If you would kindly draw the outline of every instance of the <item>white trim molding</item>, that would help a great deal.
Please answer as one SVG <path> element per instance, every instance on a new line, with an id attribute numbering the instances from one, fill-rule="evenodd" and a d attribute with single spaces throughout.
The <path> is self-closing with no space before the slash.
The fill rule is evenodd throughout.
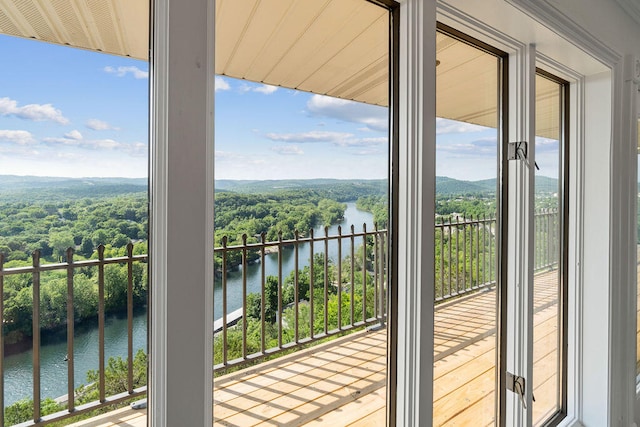
<path id="1" fill-rule="evenodd" d="M 403 0 L 400 7 L 399 126 L 398 202 L 397 237 L 398 248 L 397 279 L 398 292 L 397 319 L 397 407 L 396 426 L 432 425 L 433 411 L 433 357 L 434 243 L 433 222 L 435 207 L 435 74 L 436 1 L 432 0 Z"/>
<path id="2" fill-rule="evenodd" d="M 617 63 L 621 59 L 621 55 L 605 43 L 599 38 L 583 27 L 556 7 L 548 0 L 504 0 L 511 4 L 525 13 L 531 18 L 549 28 L 600 61 L 609 65 Z"/>
<path id="3" fill-rule="evenodd" d="M 616 0 L 619 5 L 640 25 L 640 3 L 636 0 Z"/>
<path id="4" fill-rule="evenodd" d="M 212 348 L 213 334 L 213 194 L 214 186 L 213 175 L 214 9 L 214 0 L 157 0 L 154 4 L 151 70 L 151 170 L 150 301 L 150 374 L 148 424 L 155 426 L 212 426 L 213 380 Z"/>

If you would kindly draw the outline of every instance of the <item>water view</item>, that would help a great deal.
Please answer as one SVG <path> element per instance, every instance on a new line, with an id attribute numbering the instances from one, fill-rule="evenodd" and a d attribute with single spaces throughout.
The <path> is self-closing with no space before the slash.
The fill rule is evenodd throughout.
<path id="1" fill-rule="evenodd" d="M 42 398 L 55 398 L 67 394 L 67 371 L 65 357 L 67 353 L 66 337 L 63 332 L 60 337 L 51 337 L 44 339 L 41 349 L 41 368 Z M 30 397 L 33 383 L 32 362 L 32 350 L 5 357 L 5 407 L 21 399 Z M 85 325 L 77 327 L 74 341 L 75 347 L 75 388 L 86 383 L 86 371 L 98 369 L 98 325 Z M 127 318 L 109 317 L 105 323 L 105 357 L 127 357 Z M 336 235 L 340 225 L 344 234 L 350 232 L 350 227 L 353 223 L 356 232 L 362 231 L 362 224 L 367 223 L 367 230 L 373 229 L 373 215 L 369 212 L 363 211 L 356 208 L 355 202 L 349 202 L 343 220 L 329 228 L 329 235 Z M 242 307 L 242 270 L 228 273 L 228 311 L 231 312 Z M 147 350 L 147 320 L 146 311 L 135 314 L 133 321 L 133 332 L 134 354 L 140 349 Z M 259 292 L 261 285 L 261 263 L 254 263 L 247 269 L 247 293 Z M 265 261 L 266 275 L 278 275 L 278 253 L 267 254 Z M 283 276 L 287 276 L 294 267 L 294 250 L 288 247 L 283 253 Z M 217 280 L 214 295 L 214 315 L 216 319 L 222 316 L 222 291 L 221 284 Z M 307 265 L 310 252 L 308 243 L 299 245 L 299 269 Z M 329 242 L 329 259 L 337 260 L 337 240 Z M 324 236 L 324 227 L 318 227 L 313 231 L 316 236 Z M 343 256 L 347 255 L 349 239 L 344 239 L 343 244 Z M 324 250 L 324 245 L 316 245 L 313 252 L 318 253 Z M 363 242 L 356 240 L 356 247 Z"/>

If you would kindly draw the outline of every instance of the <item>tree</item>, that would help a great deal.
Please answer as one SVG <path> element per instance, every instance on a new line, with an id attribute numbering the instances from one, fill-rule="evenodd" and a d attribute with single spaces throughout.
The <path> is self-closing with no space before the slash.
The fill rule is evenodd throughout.
<path id="1" fill-rule="evenodd" d="M 75 246 L 73 236 L 70 232 L 66 231 L 60 231 L 58 232 L 51 232 L 49 236 L 49 243 L 53 250 L 54 254 L 59 261 L 66 259 L 66 252 L 68 248 L 72 248 Z"/>
<path id="2" fill-rule="evenodd" d="M 91 238 L 87 236 L 83 237 L 82 242 L 80 248 L 78 252 L 88 258 L 91 257 L 92 254 L 94 250 L 94 246 L 93 242 Z"/>

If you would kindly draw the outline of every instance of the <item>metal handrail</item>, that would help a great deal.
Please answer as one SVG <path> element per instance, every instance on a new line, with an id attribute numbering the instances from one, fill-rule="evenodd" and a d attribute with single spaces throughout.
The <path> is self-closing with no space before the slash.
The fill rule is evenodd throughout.
<path id="1" fill-rule="evenodd" d="M 364 223 L 363 230 L 357 233 L 352 225 L 348 234 L 342 234 L 342 227 L 338 227 L 336 235 L 330 235 L 326 226 L 323 236 L 315 236 L 313 230 L 309 230 L 309 237 L 303 237 L 296 231 L 293 239 L 283 240 L 281 233 L 277 241 L 267 242 L 263 232 L 258 243 L 246 243 L 247 235 L 242 236 L 242 245 L 227 246 L 227 237 L 222 238 L 222 246 L 214 249 L 214 254 L 219 256 L 221 263 L 219 267 L 222 299 L 221 327 L 214 340 L 214 347 L 221 344 L 221 350 L 214 366 L 214 373 L 223 372 L 233 367 L 239 367 L 259 359 L 354 329 L 376 324 L 384 325 L 386 313 L 386 230 L 368 231 Z M 251 345 L 247 332 L 250 321 L 247 317 L 247 277 L 249 250 L 258 253 L 256 262 L 261 263 L 260 280 L 260 316 L 251 322 L 258 322 L 259 340 Z M 227 263 L 230 252 L 240 251 L 242 275 L 241 294 L 242 304 L 240 317 L 231 317 L 228 307 L 230 292 L 228 281 L 230 267 Z M 266 313 L 267 297 L 269 280 L 265 273 L 265 262 L 270 253 L 277 257 L 275 320 L 270 322 Z M 288 284 L 294 293 L 291 301 L 284 301 L 285 281 L 282 263 L 286 250 L 294 257 L 293 282 Z M 309 296 L 300 294 L 303 274 L 308 275 Z M 330 259 L 330 248 L 331 244 L 338 253 L 334 265 Z M 240 345 L 230 337 L 232 331 L 239 331 Z M 331 318 L 329 306 L 335 304 L 337 313 L 335 319 Z M 284 325 L 284 318 L 290 312 L 293 325 Z M 304 263 L 304 259 L 308 259 L 308 272 L 304 273 L 299 267 Z M 348 260 L 342 258 L 343 245 L 347 246 Z M 307 323 L 301 325 L 301 317 L 305 312 L 308 316 Z M 275 327 L 275 335 L 269 337 L 267 332 Z M 315 262 L 317 254 L 321 255 L 321 265 Z M 308 246 L 307 252 L 302 254 L 303 246 Z M 355 304 L 359 297 L 360 305 Z"/>
<path id="2" fill-rule="evenodd" d="M 442 302 L 464 294 L 493 286 L 496 282 L 496 231 L 497 223 L 496 218 L 455 216 L 439 217 L 435 226 L 436 254 L 436 264 L 434 285 L 435 289 L 435 302 Z M 534 212 L 534 272 L 557 268 L 559 256 L 559 220 L 558 209 L 547 209 Z"/>
<path id="3" fill-rule="evenodd" d="M 33 309 L 32 315 L 33 381 L 33 419 L 18 426 L 43 425 L 87 412 L 128 399 L 146 394 L 146 387 L 134 389 L 133 374 L 133 263 L 139 263 L 148 261 L 148 255 L 133 255 L 133 244 L 128 243 L 126 256 L 108 258 L 104 257 L 105 246 L 101 245 L 97 247 L 98 259 L 73 261 L 74 250 L 70 248 L 66 251 L 66 262 L 41 265 L 41 254 L 39 250 L 32 252 L 32 266 L 4 268 L 5 256 L 0 252 L 0 324 L 4 325 L 4 278 L 13 275 L 30 274 L 32 278 Z M 68 393 L 66 410 L 45 416 L 41 415 L 41 380 L 40 359 L 41 355 L 40 304 L 40 274 L 45 271 L 65 270 L 67 274 L 67 357 L 67 377 Z M 76 321 L 74 310 L 74 273 L 77 268 L 98 267 L 98 277 L 99 309 L 98 313 L 99 331 L 99 364 L 98 377 L 99 401 L 76 406 L 74 384 L 74 326 Z M 111 264 L 127 264 L 127 283 L 128 351 L 127 392 L 114 396 L 105 396 L 105 340 L 104 331 L 105 309 L 104 305 L 105 299 L 104 291 L 105 287 L 104 267 Z M 0 328 L 0 402 L 4 402 L 4 328 Z M 4 420 L 5 412 L 4 405 L 0 405 L 0 420 Z"/>
<path id="4" fill-rule="evenodd" d="M 386 321 L 387 271 L 387 230 L 375 229 L 369 232 L 364 224 L 362 232 L 356 232 L 352 225 L 345 235 L 339 226 L 336 235 L 330 235 L 326 227 L 322 236 L 315 236 L 312 229 L 306 238 L 295 232 L 293 239 L 267 242 L 263 233 L 258 243 L 248 243 L 245 235 L 242 244 L 229 246 L 225 237 L 220 247 L 213 249 L 222 261 L 218 267 L 222 286 L 222 327 L 213 341 L 222 345 L 221 356 L 213 368 L 217 374 L 234 367 L 240 367 L 261 358 L 352 330 L 375 325 L 384 326 Z M 22 425 L 43 425 L 145 394 L 146 387 L 134 389 L 133 376 L 133 272 L 133 263 L 148 262 L 148 255 L 133 255 L 133 244 L 128 244 L 126 256 L 104 258 L 104 246 L 98 246 L 98 259 L 74 261 L 72 248 L 66 252 L 66 262 L 42 265 L 39 251 L 34 251 L 31 266 L 4 268 L 5 257 L 0 252 L 0 324 L 4 324 L 4 278 L 12 275 L 31 274 L 33 284 L 33 420 Z M 442 302 L 460 295 L 493 286 L 496 282 L 496 218 L 440 217 L 435 225 L 436 244 L 435 303 Z M 67 271 L 67 289 L 68 408 L 64 411 L 45 416 L 41 416 L 40 385 L 40 273 L 55 270 Z M 99 313 L 99 401 L 77 406 L 74 397 L 74 303 L 73 280 L 75 270 L 86 267 L 98 267 Z M 116 396 L 106 396 L 104 367 L 105 265 L 127 264 L 128 371 L 127 376 L 127 391 Z M 537 271 L 556 267 L 558 251 L 558 211 L 546 210 L 534 214 L 536 240 L 534 265 Z M 261 262 L 259 336 L 257 348 L 250 348 L 248 328 L 255 320 L 247 319 L 247 267 L 256 257 L 249 257 L 250 253 L 257 254 L 257 262 Z M 233 290 L 228 289 L 228 276 L 233 266 L 226 265 L 229 253 L 241 252 L 242 286 L 242 303 L 240 319 L 229 319 L 228 299 Z M 276 320 L 272 325 L 266 318 L 268 278 L 265 271 L 265 258 L 271 254 L 277 257 Z M 289 302 L 284 300 L 285 282 L 283 260 L 286 251 L 293 253 L 293 299 Z M 0 327 L 0 402 L 4 401 L 4 330 Z M 240 349 L 230 347 L 230 334 L 239 330 L 241 338 Z M 309 278 L 309 295 L 307 299 L 300 292 L 304 274 Z M 337 245 L 337 259 L 331 264 L 329 254 L 331 245 Z M 285 325 L 284 316 L 292 311 L 293 325 Z M 331 319 L 330 304 L 336 304 L 337 318 Z M 321 254 L 322 265 L 314 265 L 315 254 Z M 306 274 L 300 267 L 308 257 L 309 261 Z M 276 337 L 270 340 L 268 333 L 275 326 Z M 0 420 L 4 419 L 4 407 L 0 404 Z M 304 311 L 308 314 L 307 323 L 302 324 Z M 301 249 L 308 244 L 308 252 Z M 361 305 L 355 305 L 359 296 Z"/>

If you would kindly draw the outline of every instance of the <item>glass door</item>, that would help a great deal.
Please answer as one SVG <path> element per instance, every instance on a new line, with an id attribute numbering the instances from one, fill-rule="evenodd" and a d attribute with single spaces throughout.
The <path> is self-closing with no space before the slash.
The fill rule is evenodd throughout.
<path id="1" fill-rule="evenodd" d="M 566 341 L 563 334 L 566 329 L 566 273 L 567 253 L 565 249 L 568 197 L 567 186 L 568 174 L 567 159 L 568 155 L 567 132 L 567 102 L 568 83 L 542 70 L 537 70 L 535 81 L 536 134 L 535 147 L 534 238 L 533 321 L 533 391 L 535 398 L 532 410 L 533 425 L 543 425 L 563 417 L 566 404 Z"/>
<path id="2" fill-rule="evenodd" d="M 436 124 L 436 189 L 434 307 L 434 377 L 433 424 L 437 426 L 454 425 L 509 425 L 520 420 L 526 425 L 554 425 L 564 416 L 566 405 L 566 276 L 563 271 L 566 264 L 567 169 L 567 83 L 543 71 L 520 76 L 511 99 L 521 101 L 528 93 L 533 97 L 529 116 L 507 109 L 506 83 L 508 55 L 444 25 L 439 25 L 436 41 Z M 513 55 L 515 61 L 534 60 L 535 50 Z M 533 141 L 512 141 L 515 135 L 536 135 Z"/>
<path id="3" fill-rule="evenodd" d="M 501 335 L 499 326 L 501 274 L 501 231 L 503 222 L 501 216 L 501 150 L 503 138 L 503 94 L 506 60 L 506 54 L 441 24 L 436 39 L 437 64 L 436 75 L 436 175 L 435 262 L 434 377 L 433 426 L 456 425 L 490 426 L 498 423 L 499 391 L 499 352 Z"/>

